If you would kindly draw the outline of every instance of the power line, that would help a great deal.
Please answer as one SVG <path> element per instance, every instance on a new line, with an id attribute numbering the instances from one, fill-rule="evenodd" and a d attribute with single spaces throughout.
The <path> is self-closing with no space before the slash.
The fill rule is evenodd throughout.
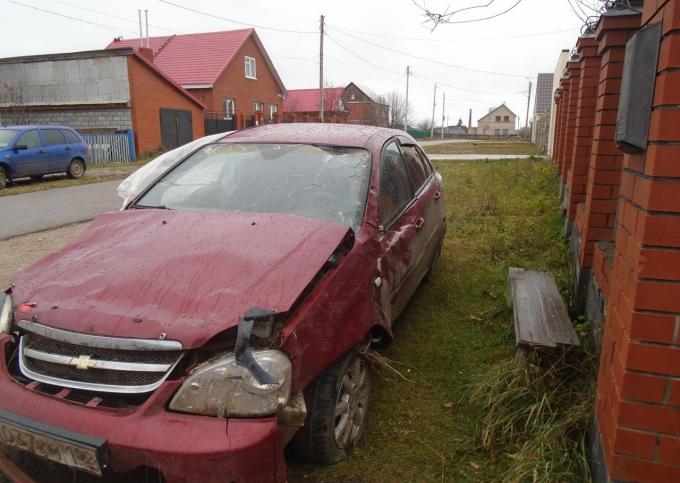
<path id="1" fill-rule="evenodd" d="M 57 3 L 68 6 L 85 11 L 109 17 L 120 20 L 137 25 L 138 21 L 108 13 L 84 7 L 59 0 L 52 0 L 52 2 Z M 151 24 L 148 24 L 152 27 L 161 30 L 163 30 L 174 33 L 181 33 L 176 30 Z"/>
<path id="2" fill-rule="evenodd" d="M 507 9 L 491 16 L 474 19 L 453 21 L 449 20 L 445 20 L 438 23 L 453 24 L 458 24 L 473 23 L 493 19 L 503 15 L 511 11 L 520 4 L 524 0 L 517 0 L 517 2 Z"/>
<path id="3" fill-rule="evenodd" d="M 362 38 L 344 31 L 334 26 L 329 25 L 327 26 L 344 35 L 351 37 L 360 41 L 383 49 L 392 52 L 417 59 L 445 66 L 461 70 L 500 76 L 520 78 L 524 79 L 528 76 L 517 74 L 488 71 L 480 69 L 476 69 L 453 64 L 448 63 L 425 57 L 405 52 Z"/>
<path id="4" fill-rule="evenodd" d="M 365 59 L 360 56 L 351 50 L 347 48 L 341 44 L 334 38 L 327 33 L 326 32 L 326 36 L 334 43 L 342 49 L 363 62 L 374 67 L 374 68 L 400 76 L 402 75 L 402 73 L 387 69 L 377 65 L 376 64 Z"/>
<path id="5" fill-rule="evenodd" d="M 229 22 L 250 27 L 258 28 L 263 30 L 267 30 L 290 33 L 305 34 L 318 34 L 318 31 L 306 31 L 286 29 L 270 27 L 243 22 L 216 15 L 206 12 L 198 10 L 166 0 L 158 0 L 162 3 L 166 4 L 188 11 L 205 16 Z"/>
<path id="6" fill-rule="evenodd" d="M 118 34 L 122 32 L 133 33 L 131 34 L 137 35 L 137 33 L 126 29 L 122 29 L 105 24 L 89 21 L 81 18 L 75 17 L 45 9 L 31 5 L 26 4 L 19 2 L 15 0 L 3 0 L 6 2 L 26 8 L 32 9 L 38 11 L 61 17 L 87 24 Z"/>
<path id="7" fill-rule="evenodd" d="M 490 37 L 448 38 L 411 37 L 407 37 L 372 33 L 347 29 L 347 32 L 351 32 L 356 34 L 376 37 L 400 40 L 409 41 L 451 42 L 474 42 L 496 40 L 502 40 L 526 38 L 536 37 L 556 34 L 560 33 L 573 32 L 573 28 L 567 29 L 543 32 L 538 32 L 526 34 Z"/>

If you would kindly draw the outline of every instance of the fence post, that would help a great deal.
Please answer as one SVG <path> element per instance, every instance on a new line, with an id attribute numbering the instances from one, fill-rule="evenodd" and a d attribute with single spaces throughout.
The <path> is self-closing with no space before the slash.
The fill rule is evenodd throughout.
<path id="1" fill-rule="evenodd" d="M 129 156 L 131 161 L 136 161 L 136 150 L 133 131 L 130 129 L 127 130 L 127 135 L 129 150 Z"/>

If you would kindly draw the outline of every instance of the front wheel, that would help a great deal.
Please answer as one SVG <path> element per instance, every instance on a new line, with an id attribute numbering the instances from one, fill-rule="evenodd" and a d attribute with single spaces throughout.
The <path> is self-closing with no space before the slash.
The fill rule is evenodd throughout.
<path id="1" fill-rule="evenodd" d="M 85 165 L 83 161 L 78 159 L 71 160 L 67 174 L 70 178 L 74 179 L 78 179 L 84 176 L 85 170 Z"/>
<path id="2" fill-rule="evenodd" d="M 1 166 L 0 168 L 0 189 L 5 189 L 7 185 L 8 181 L 6 172 L 5 171 Z"/>
<path id="3" fill-rule="evenodd" d="M 334 464 L 346 458 L 364 433 L 371 385 L 370 378 L 370 369 L 367 360 L 356 352 L 352 351 L 323 372 L 305 390 L 305 399 L 308 412 L 304 427 L 300 429 L 291 442 L 291 449 L 301 458 L 320 464 Z"/>

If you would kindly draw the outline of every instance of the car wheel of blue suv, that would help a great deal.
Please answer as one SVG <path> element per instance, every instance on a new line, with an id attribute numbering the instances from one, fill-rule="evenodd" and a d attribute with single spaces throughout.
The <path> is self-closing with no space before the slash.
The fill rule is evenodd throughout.
<path id="1" fill-rule="evenodd" d="M 73 179 L 77 179 L 83 177 L 85 170 L 85 166 L 84 162 L 80 159 L 75 159 L 71 161 L 71 162 L 67 173 L 69 177 Z"/>

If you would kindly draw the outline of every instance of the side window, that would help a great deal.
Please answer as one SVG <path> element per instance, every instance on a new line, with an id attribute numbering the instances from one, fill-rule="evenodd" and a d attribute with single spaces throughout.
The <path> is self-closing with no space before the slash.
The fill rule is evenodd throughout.
<path id="1" fill-rule="evenodd" d="M 63 136 L 59 130 L 55 129 L 43 129 L 43 134 L 45 141 L 46 145 L 54 145 L 65 144 L 65 140 Z"/>
<path id="2" fill-rule="evenodd" d="M 74 133 L 71 131 L 65 130 L 60 131 L 62 132 L 62 133 L 65 137 L 68 143 L 73 144 L 78 144 L 82 143 L 81 139 Z"/>
<path id="3" fill-rule="evenodd" d="M 28 149 L 37 148 L 41 147 L 41 142 L 37 130 L 26 131 L 23 135 L 22 134 L 15 144 L 26 145 Z"/>
<path id="4" fill-rule="evenodd" d="M 417 151 L 415 146 L 401 146 L 402 151 L 408 176 L 416 193 L 424 183 L 429 174 L 426 171 L 422 161 Z"/>
<path id="5" fill-rule="evenodd" d="M 405 164 L 396 142 L 392 142 L 384 149 L 381 157 L 380 176 L 379 214 L 380 218 L 380 224 L 386 225 L 392 221 L 395 217 L 408 203 L 412 197 L 413 193 L 409 181 Z"/>
<path id="6" fill-rule="evenodd" d="M 429 177 L 433 170 L 433 169 L 428 159 L 424 153 L 420 148 L 416 148 L 426 173 L 426 176 Z"/>

